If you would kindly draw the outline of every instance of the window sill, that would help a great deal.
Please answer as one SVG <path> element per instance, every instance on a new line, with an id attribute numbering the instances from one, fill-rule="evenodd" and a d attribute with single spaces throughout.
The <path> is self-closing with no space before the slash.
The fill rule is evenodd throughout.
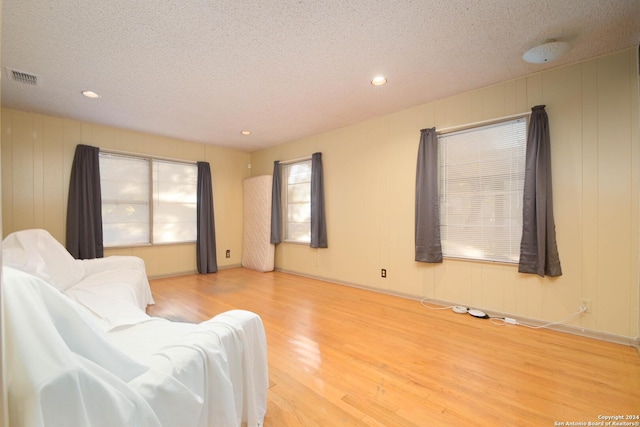
<path id="1" fill-rule="evenodd" d="M 520 265 L 518 261 L 509 262 L 507 261 L 498 261 L 478 259 L 468 258 L 449 256 L 443 255 L 443 260 L 447 260 L 479 263 L 495 265 L 516 266 Z"/>
<path id="2" fill-rule="evenodd" d="M 130 249 L 141 248 L 160 247 L 184 245 L 192 245 L 196 244 L 196 241 L 187 241 L 185 242 L 179 242 L 157 243 L 130 244 L 128 245 L 104 246 L 104 250 L 111 250 Z"/>

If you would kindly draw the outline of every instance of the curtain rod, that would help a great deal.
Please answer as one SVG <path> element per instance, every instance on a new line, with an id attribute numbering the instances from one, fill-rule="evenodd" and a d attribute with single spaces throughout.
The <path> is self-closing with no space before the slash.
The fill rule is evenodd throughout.
<path id="1" fill-rule="evenodd" d="M 197 161 L 186 160 L 152 155 L 138 153 L 122 151 L 118 150 L 106 149 L 99 148 L 101 152 L 108 154 L 120 155 L 124 156 L 144 158 L 148 158 L 156 160 L 176 162 L 197 165 Z"/>
<path id="2" fill-rule="evenodd" d="M 447 133 L 462 130 L 479 126 L 486 125 L 503 121 L 516 118 L 523 117 L 531 115 L 531 111 L 522 113 L 505 116 L 497 118 L 491 119 L 460 125 L 439 129 L 436 128 L 436 134 Z"/>
<path id="3" fill-rule="evenodd" d="M 280 164 L 283 165 L 310 160 L 312 159 L 312 156 L 307 156 L 309 157 L 305 157 L 287 160 L 283 161 L 280 161 Z"/>

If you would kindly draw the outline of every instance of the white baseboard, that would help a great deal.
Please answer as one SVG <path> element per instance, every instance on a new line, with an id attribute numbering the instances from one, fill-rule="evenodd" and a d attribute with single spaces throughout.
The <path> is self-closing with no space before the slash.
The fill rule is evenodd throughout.
<path id="1" fill-rule="evenodd" d="M 635 338 L 593 330 L 572 325 L 558 324 L 546 326 L 547 329 L 614 343 L 634 347 L 640 352 L 640 337 Z M 362 289 L 390 295 L 418 301 L 424 300 L 413 295 L 356 284 L 310 275 L 302 274 L 298 272 L 281 269 L 275 269 L 277 271 L 328 282 Z M 491 317 L 509 317 L 514 319 L 518 322 L 534 326 L 539 326 L 548 324 L 549 322 L 515 315 L 488 310 L 473 306 L 475 308 L 483 311 Z M 452 306 L 461 305 L 460 303 L 433 299 L 426 299 L 431 303 L 442 306 Z"/>
<path id="2" fill-rule="evenodd" d="M 156 279 L 180 276 L 194 274 L 198 274 L 197 268 L 189 271 L 177 272 L 168 274 L 160 275 L 148 276 L 148 279 Z M 231 264 L 233 265 L 218 266 L 218 271 L 223 270 L 242 267 L 242 264 Z"/>

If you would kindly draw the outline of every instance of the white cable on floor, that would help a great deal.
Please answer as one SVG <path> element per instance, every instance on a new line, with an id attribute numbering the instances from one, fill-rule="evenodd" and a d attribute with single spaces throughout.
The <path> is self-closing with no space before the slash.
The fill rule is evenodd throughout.
<path id="1" fill-rule="evenodd" d="M 493 317 L 489 316 L 489 320 L 493 323 L 500 326 L 504 326 L 508 324 L 519 325 L 532 329 L 540 329 L 559 324 L 563 324 L 578 315 L 586 311 L 585 308 L 580 307 L 579 311 L 572 314 L 566 318 L 562 320 L 548 323 L 540 325 L 532 325 L 524 323 L 517 321 L 514 323 L 508 323 L 505 317 Z M 431 307 L 425 304 L 425 300 L 426 301 L 430 299 L 426 297 L 420 300 L 421 305 L 429 309 L 434 310 L 441 310 L 452 309 L 456 307 L 463 307 L 459 305 L 444 306 L 440 307 Z"/>
<path id="2" fill-rule="evenodd" d="M 458 305 L 454 305 L 443 307 L 431 307 L 425 304 L 425 301 L 430 299 L 426 297 L 421 300 L 420 299 L 420 304 L 429 309 L 435 310 L 439 310 L 452 309 L 452 308 L 457 306 Z"/>
<path id="3" fill-rule="evenodd" d="M 582 313 L 587 310 L 580 308 L 579 311 L 575 312 L 565 319 L 559 321 L 547 323 L 545 324 L 536 326 L 518 322 L 515 324 L 519 325 L 532 329 L 539 329 L 558 324 L 562 324 L 570 320 L 576 316 Z"/>

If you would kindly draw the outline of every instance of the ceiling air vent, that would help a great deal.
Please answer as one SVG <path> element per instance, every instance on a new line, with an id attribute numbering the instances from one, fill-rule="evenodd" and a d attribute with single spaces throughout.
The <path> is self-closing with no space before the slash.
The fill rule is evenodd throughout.
<path id="1" fill-rule="evenodd" d="M 16 82 L 37 86 L 38 84 L 38 76 L 36 75 L 20 71 L 7 68 L 7 70 L 10 79 Z"/>

